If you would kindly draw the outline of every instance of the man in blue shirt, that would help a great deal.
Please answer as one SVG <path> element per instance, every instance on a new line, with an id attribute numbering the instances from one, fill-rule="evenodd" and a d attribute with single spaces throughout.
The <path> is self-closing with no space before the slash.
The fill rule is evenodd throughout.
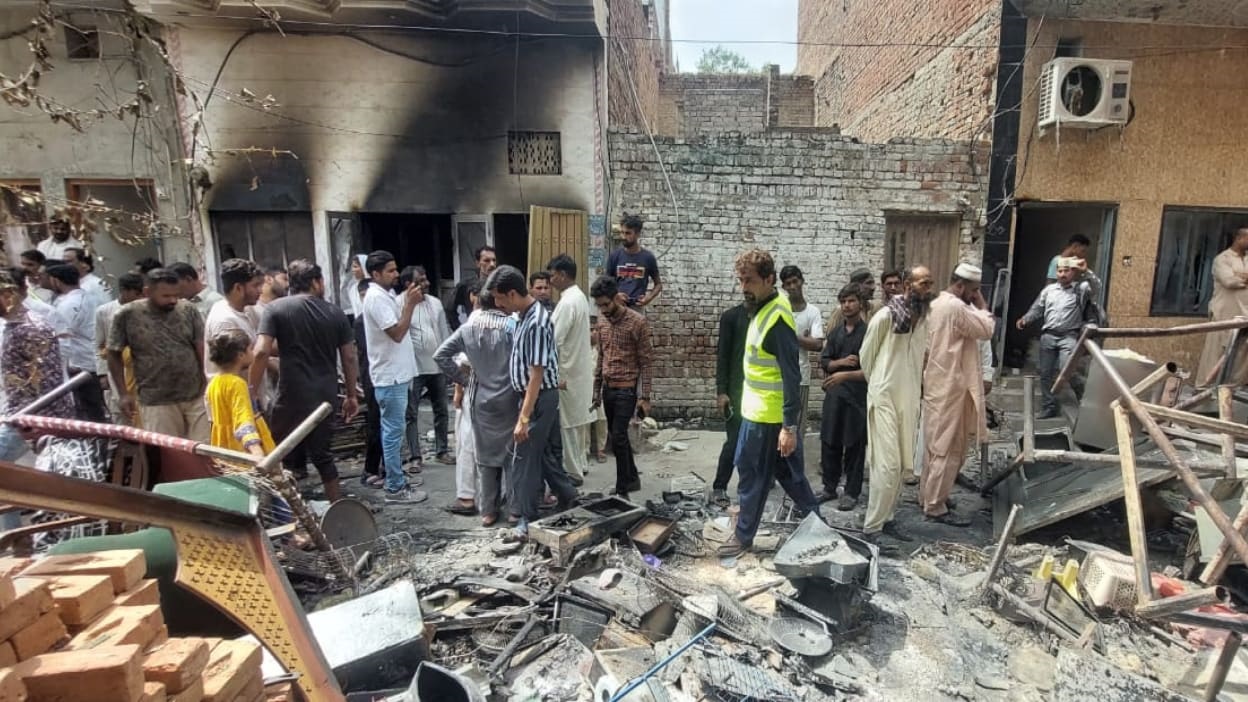
<path id="1" fill-rule="evenodd" d="M 663 291 L 657 259 L 652 252 L 641 247 L 639 239 L 643 226 L 643 221 L 639 216 L 626 214 L 622 219 L 620 224 L 623 246 L 613 251 L 608 258 L 605 273 L 615 278 L 619 289 L 620 302 L 634 309 L 643 308 L 655 300 Z M 653 289 L 647 290 L 651 281 L 654 285 Z"/>

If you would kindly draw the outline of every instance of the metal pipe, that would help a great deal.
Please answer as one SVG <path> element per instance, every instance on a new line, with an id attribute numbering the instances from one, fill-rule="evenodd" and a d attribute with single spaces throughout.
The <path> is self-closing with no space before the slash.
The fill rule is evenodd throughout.
<path id="1" fill-rule="evenodd" d="M 1187 398 L 1178 402 L 1174 405 L 1174 409 L 1179 410 L 1188 410 L 1212 398 L 1216 390 L 1215 385 L 1207 388 L 1200 390 Z"/>
<path id="2" fill-rule="evenodd" d="M 1092 340 L 1087 340 L 1083 346 L 1101 366 L 1106 377 L 1116 388 L 1120 395 L 1120 400 L 1142 425 L 1153 441 L 1171 463 L 1188 490 L 1231 544 L 1237 555 L 1248 564 L 1248 542 L 1234 528 L 1231 521 L 1201 485 L 1199 479 L 1190 469 L 1143 403 L 1130 392 L 1130 388 L 1114 368 L 1105 354 Z"/>
<path id="3" fill-rule="evenodd" d="M 1147 392 L 1155 386 L 1178 372 L 1178 366 L 1173 362 L 1169 362 L 1160 365 L 1151 373 L 1131 388 L 1131 392 L 1138 397 Z"/>
<path id="4" fill-rule="evenodd" d="M 1242 347 L 1244 342 L 1244 329 L 1240 329 L 1235 332 L 1228 344 L 1226 351 L 1221 361 L 1221 366 L 1218 370 L 1218 379 L 1216 385 L 1221 386 L 1229 384 L 1234 367 L 1234 360 Z"/>
<path id="5" fill-rule="evenodd" d="M 1248 317 L 1238 317 L 1228 320 L 1215 321 L 1170 327 L 1122 328 L 1095 328 L 1091 335 L 1100 339 L 1119 338 L 1170 337 L 1199 334 L 1219 331 L 1236 330 L 1248 328 Z"/>
<path id="6" fill-rule="evenodd" d="M 318 550 L 325 551 L 331 550 L 331 546 L 318 521 L 304 502 L 295 484 L 281 468 L 281 460 L 302 442 L 333 410 L 329 403 L 323 403 L 307 417 L 270 453 L 254 464 L 256 472 L 272 483 L 278 492 L 289 505 L 293 514 L 303 527 Z"/>
<path id="7" fill-rule="evenodd" d="M 1095 325 L 1085 325 L 1081 331 L 1074 350 L 1067 362 L 1061 370 L 1052 387 L 1051 392 L 1057 393 L 1069 380 L 1074 375 L 1077 364 L 1082 358 L 1084 343 L 1093 338 L 1098 329 Z"/>
<path id="8" fill-rule="evenodd" d="M 1225 617 L 1220 615 L 1205 613 L 1186 611 L 1168 615 L 1165 619 L 1171 622 L 1195 626 L 1218 629 L 1241 634 L 1248 634 L 1248 620 Z"/>
<path id="9" fill-rule="evenodd" d="M 1226 421 L 1150 403 L 1141 402 L 1140 407 L 1151 415 L 1165 421 L 1176 422 L 1190 426 L 1230 435 L 1239 438 L 1248 439 L 1248 425 L 1240 424 L 1233 421 Z"/>
<path id="10" fill-rule="evenodd" d="M 982 588 L 981 597 L 987 593 L 991 584 L 1004 560 L 1005 553 L 1012 538 L 1017 518 L 1022 510 L 1022 505 L 1013 504 L 1004 526 L 986 573 Z"/>
<path id="11" fill-rule="evenodd" d="M 1205 588 L 1143 603 L 1136 606 L 1134 610 L 1135 614 L 1147 619 L 1162 618 L 1175 613 L 1192 610 L 1204 606 L 1226 602 L 1228 598 L 1228 593 L 1224 588 L 1218 587 Z"/>
<path id="12" fill-rule="evenodd" d="M 72 391 L 90 379 L 94 379 L 93 375 L 85 371 L 82 371 L 59 385 L 44 395 L 39 397 L 26 406 L 19 409 L 12 414 L 0 420 L 6 422 L 13 417 L 36 413 L 50 405 L 62 396 Z"/>
<path id="13" fill-rule="evenodd" d="M 1210 446 L 1217 447 L 1220 451 L 1224 448 L 1222 435 L 1190 431 L 1171 426 L 1162 426 L 1163 432 L 1175 439 L 1181 439 Z M 1237 457 L 1248 457 L 1248 445 L 1235 443 L 1234 448 Z"/>
<path id="14" fill-rule="evenodd" d="M 1242 635 L 1236 632 L 1231 632 L 1221 650 L 1218 658 L 1211 672 L 1210 677 L 1205 689 L 1203 699 L 1207 702 L 1213 702 L 1217 699 L 1232 667 L 1242 643 Z"/>
<path id="15" fill-rule="evenodd" d="M 1200 581 L 1207 584 L 1212 584 L 1220 580 L 1230 562 L 1230 551 L 1227 541 L 1223 538 L 1210 561 L 1206 566 L 1200 577 Z M 1242 534 L 1248 526 L 1248 509 L 1242 505 L 1232 524 L 1236 531 Z"/>
<path id="16" fill-rule="evenodd" d="M 1035 447 L 1035 438 L 1034 393 L 1034 376 L 1027 375 L 1023 379 L 1023 445 L 1022 450 L 1024 463 L 1034 463 Z"/>
<path id="17" fill-rule="evenodd" d="M 1122 457 L 1118 454 L 1104 453 L 1089 453 L 1085 452 L 1041 449 L 1035 452 L 1035 462 L 1040 463 L 1050 462 L 1055 463 L 1089 463 L 1115 467 L 1120 466 Z M 1215 477 L 1225 477 L 1225 465 L 1220 462 L 1194 462 L 1189 464 L 1189 468 L 1198 473 L 1208 473 Z M 1136 466 L 1150 468 L 1172 468 L 1170 461 L 1163 459 L 1142 459 L 1136 458 Z"/>

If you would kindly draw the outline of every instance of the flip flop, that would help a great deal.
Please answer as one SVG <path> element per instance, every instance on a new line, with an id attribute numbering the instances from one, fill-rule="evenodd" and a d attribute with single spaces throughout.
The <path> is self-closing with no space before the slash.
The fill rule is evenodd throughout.
<path id="1" fill-rule="evenodd" d="M 445 509 L 452 514 L 467 516 L 475 516 L 478 512 L 475 504 L 471 506 L 466 505 L 457 501 Z"/>
<path id="2" fill-rule="evenodd" d="M 377 489 L 384 487 L 384 477 L 377 475 L 369 475 L 361 482 L 367 487 Z"/>

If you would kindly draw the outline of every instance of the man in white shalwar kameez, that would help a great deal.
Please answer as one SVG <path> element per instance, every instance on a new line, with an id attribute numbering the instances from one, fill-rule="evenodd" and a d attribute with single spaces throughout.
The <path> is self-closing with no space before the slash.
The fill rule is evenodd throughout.
<path id="1" fill-rule="evenodd" d="M 564 469 L 576 487 L 582 485 L 587 468 L 589 428 L 596 417 L 591 410 L 593 389 L 593 360 L 590 339 L 590 304 L 586 296 L 576 283 L 577 264 L 569 255 L 562 254 L 549 261 L 550 284 L 559 292 L 559 299 L 553 313 L 554 336 L 558 353 L 560 386 L 559 402 Z"/>
<path id="2" fill-rule="evenodd" d="M 1209 321 L 1223 321 L 1242 316 L 1248 316 L 1248 228 L 1240 228 L 1235 233 L 1230 247 L 1217 255 L 1212 264 L 1212 274 L 1214 291 L 1208 305 Z M 1201 388 L 1215 383 L 1220 376 L 1221 365 L 1227 346 L 1234 334 L 1232 330 L 1221 332 L 1206 333 L 1204 347 L 1196 375 L 1196 385 Z M 1241 349 L 1232 366 L 1229 383 L 1233 385 L 1241 385 L 1248 381 L 1248 365 L 1245 358 L 1245 352 Z"/>
<path id="3" fill-rule="evenodd" d="M 925 450 L 920 485 L 920 504 L 927 519 L 956 526 L 967 526 L 969 520 L 949 512 L 946 502 L 965 458 L 968 436 L 973 432 L 982 443 L 987 435 L 979 342 L 991 338 L 995 322 L 980 292 L 981 270 L 973 265 L 962 263 L 956 268 L 949 286 L 933 301 L 928 319 L 928 356 L 923 379 L 923 435 Z"/>
<path id="4" fill-rule="evenodd" d="M 895 538 L 905 539 L 892 523 L 904 475 L 913 470 L 914 448 L 918 430 L 923 366 L 927 343 L 926 315 L 932 298 L 933 277 L 927 267 L 917 266 L 907 273 L 903 294 L 889 299 L 869 322 L 859 356 L 861 367 L 868 380 L 867 421 L 870 483 L 863 531 L 871 539 L 882 531 Z"/>

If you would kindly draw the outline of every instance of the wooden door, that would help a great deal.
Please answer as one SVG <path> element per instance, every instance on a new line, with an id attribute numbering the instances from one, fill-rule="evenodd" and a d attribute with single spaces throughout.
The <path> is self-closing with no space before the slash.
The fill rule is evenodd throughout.
<path id="1" fill-rule="evenodd" d="M 545 269 L 550 260 L 559 254 L 566 253 L 576 261 L 578 269 L 577 283 L 588 296 L 588 216 L 585 211 L 532 206 L 530 210 L 528 257 L 528 274 Z"/>
<path id="2" fill-rule="evenodd" d="M 958 243 L 959 221 L 956 216 L 924 215 L 896 215 L 888 214 L 886 218 L 885 269 L 904 269 L 919 265 L 927 266 L 932 273 L 936 290 L 943 289 L 947 284 L 958 261 Z"/>

